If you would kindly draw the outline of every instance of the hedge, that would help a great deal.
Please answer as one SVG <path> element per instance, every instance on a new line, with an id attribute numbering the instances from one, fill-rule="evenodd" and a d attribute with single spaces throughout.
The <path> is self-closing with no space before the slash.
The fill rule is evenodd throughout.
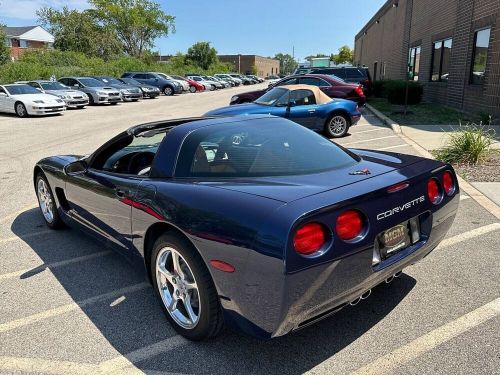
<path id="1" fill-rule="evenodd" d="M 212 75 L 210 74 L 229 72 L 233 69 L 230 65 L 218 62 L 212 65 L 206 71 L 194 65 L 185 64 L 182 57 L 177 56 L 171 61 L 160 63 L 147 59 L 143 60 L 135 58 L 120 56 L 108 61 L 95 57 L 88 57 L 82 53 L 54 50 L 33 50 L 25 52 L 16 62 L 9 62 L 0 66 L 0 84 L 6 84 L 24 80 L 48 79 L 53 75 L 57 77 L 70 76 L 107 75 L 118 77 L 127 71 L 154 71 L 182 75 L 189 72 L 197 72 Z"/>
<path id="2" fill-rule="evenodd" d="M 402 80 L 382 80 L 373 82 L 373 94 L 378 97 L 382 97 L 387 98 L 390 103 L 403 105 L 405 101 L 406 82 Z M 408 104 L 417 104 L 421 102 L 423 91 L 423 87 L 420 83 L 412 81 L 408 81 Z"/>

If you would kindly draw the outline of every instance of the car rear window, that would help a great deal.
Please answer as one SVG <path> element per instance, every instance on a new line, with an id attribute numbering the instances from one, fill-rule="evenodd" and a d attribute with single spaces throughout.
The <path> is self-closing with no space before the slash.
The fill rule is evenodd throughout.
<path id="1" fill-rule="evenodd" d="M 262 119 L 208 126 L 197 130 L 188 135 L 183 144 L 179 154 L 175 175 L 177 177 L 254 177 L 297 175 L 317 173 L 338 169 L 356 164 L 360 160 L 357 156 L 342 148 L 318 134 L 312 131 L 285 119 L 266 118 Z"/>

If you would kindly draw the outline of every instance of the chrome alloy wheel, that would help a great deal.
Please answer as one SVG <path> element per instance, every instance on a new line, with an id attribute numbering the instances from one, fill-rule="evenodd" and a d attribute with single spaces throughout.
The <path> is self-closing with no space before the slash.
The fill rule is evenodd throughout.
<path id="1" fill-rule="evenodd" d="M 16 112 L 19 117 L 25 117 L 27 113 L 25 106 L 21 103 L 18 103 L 16 106 Z"/>
<path id="2" fill-rule="evenodd" d="M 180 326 L 185 329 L 194 329 L 198 323 L 201 309 L 198 287 L 193 274 L 188 264 L 181 254 L 175 249 L 171 247 L 165 247 L 160 250 L 156 259 L 156 273 L 157 283 L 163 303 L 173 320 Z"/>
<path id="3" fill-rule="evenodd" d="M 47 222 L 52 223 L 54 219 L 54 204 L 51 193 L 44 179 L 40 178 L 38 182 L 37 191 L 38 189 L 38 195 L 39 205 L 43 215 Z"/>
<path id="4" fill-rule="evenodd" d="M 329 129 L 331 134 L 336 136 L 340 136 L 344 134 L 347 128 L 347 121 L 343 116 L 339 115 L 334 115 L 336 116 L 333 116 L 329 123 Z"/>

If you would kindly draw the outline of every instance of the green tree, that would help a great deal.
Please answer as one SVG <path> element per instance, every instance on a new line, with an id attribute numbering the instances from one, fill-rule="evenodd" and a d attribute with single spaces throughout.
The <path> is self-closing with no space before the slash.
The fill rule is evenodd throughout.
<path id="1" fill-rule="evenodd" d="M 274 58 L 280 61 L 280 72 L 283 74 L 288 74 L 293 73 L 297 66 L 297 64 L 293 57 L 289 54 L 288 54 L 279 53 L 274 56 Z"/>
<path id="2" fill-rule="evenodd" d="M 334 55 L 335 59 L 335 63 L 338 64 L 352 63 L 353 61 L 353 51 L 349 46 L 345 45 L 341 47 L 340 47 L 337 55 Z"/>
<path id="3" fill-rule="evenodd" d="M 185 59 L 188 63 L 191 63 L 205 70 L 209 68 L 209 66 L 218 62 L 216 49 L 210 46 L 210 42 L 198 42 L 191 46 L 188 50 Z"/>
<path id="4" fill-rule="evenodd" d="M 40 9 L 36 12 L 40 23 L 45 27 L 54 35 L 55 39 L 54 47 L 63 51 L 81 52 L 89 56 L 97 56 L 107 59 L 112 56 L 122 53 L 121 45 L 113 29 L 99 24 L 92 14 L 89 10 L 82 11 L 72 10 L 65 6 L 60 10 L 45 7 Z"/>
<path id="5" fill-rule="evenodd" d="M 7 37 L 4 31 L 4 26 L 0 24 L 0 65 L 2 65 L 10 61 L 10 49 L 6 46 Z"/>
<path id="6" fill-rule="evenodd" d="M 88 0 L 93 7 L 89 10 L 104 27 L 113 29 L 121 43 L 124 51 L 131 56 L 138 57 L 142 57 L 145 51 L 153 47 L 156 39 L 175 31 L 175 17 L 164 12 L 159 4 L 152 0 Z"/>

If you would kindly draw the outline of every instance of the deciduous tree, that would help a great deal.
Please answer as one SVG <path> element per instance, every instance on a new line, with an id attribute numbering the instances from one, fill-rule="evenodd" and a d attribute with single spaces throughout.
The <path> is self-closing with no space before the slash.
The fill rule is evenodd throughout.
<path id="1" fill-rule="evenodd" d="M 6 44 L 7 37 L 3 29 L 4 26 L 0 24 L 0 65 L 7 63 L 10 59 L 10 51 Z"/>
<path id="2" fill-rule="evenodd" d="M 216 49 L 210 46 L 210 42 L 198 42 L 189 48 L 185 57 L 186 61 L 191 63 L 205 70 L 209 68 L 213 64 L 217 62 L 217 53 Z"/>
<path id="3" fill-rule="evenodd" d="M 288 74 L 293 73 L 297 66 L 297 64 L 293 57 L 289 54 L 288 54 L 279 53 L 274 56 L 274 58 L 280 61 L 280 72 L 283 74 Z"/>

